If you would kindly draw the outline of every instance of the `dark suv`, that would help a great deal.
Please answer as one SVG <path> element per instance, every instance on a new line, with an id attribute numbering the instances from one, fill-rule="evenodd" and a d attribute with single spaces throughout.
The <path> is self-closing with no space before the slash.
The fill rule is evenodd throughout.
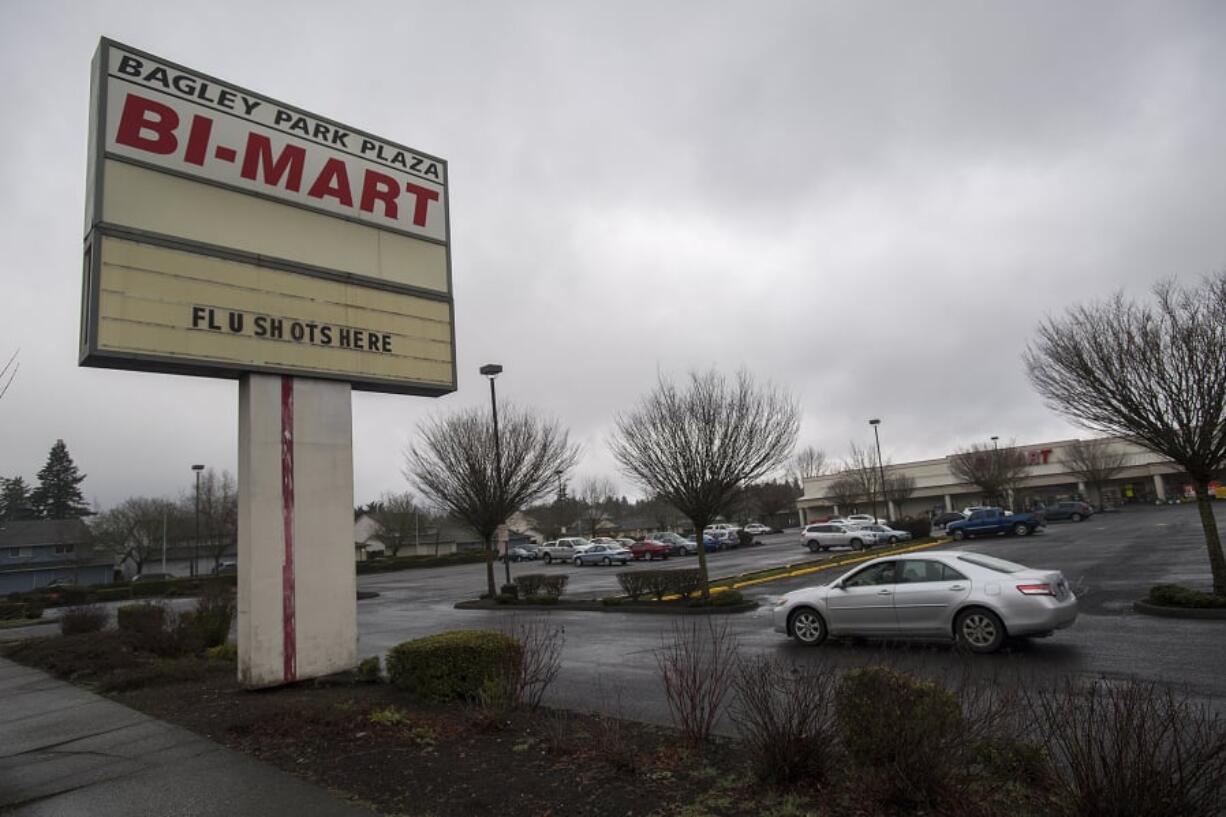
<path id="1" fill-rule="evenodd" d="M 1087 503 L 1080 501 L 1063 501 L 1047 506 L 1044 510 L 1044 515 L 1047 520 L 1053 520 L 1068 519 L 1075 522 L 1079 522 L 1091 517 L 1094 512 L 1093 508 Z"/>

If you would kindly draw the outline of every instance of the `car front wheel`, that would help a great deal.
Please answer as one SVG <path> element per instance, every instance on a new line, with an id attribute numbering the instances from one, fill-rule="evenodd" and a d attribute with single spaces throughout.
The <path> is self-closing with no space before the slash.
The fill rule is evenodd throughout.
<path id="1" fill-rule="evenodd" d="M 1002 621 L 994 612 L 980 608 L 975 608 L 959 613 L 955 623 L 955 638 L 959 646 L 976 653 L 991 653 L 999 649 L 1005 640 L 1006 631 Z"/>
<path id="2" fill-rule="evenodd" d="M 608 557 L 604 557 L 601 562 L 604 566 L 608 566 L 612 564 L 611 559 Z"/>
<path id="3" fill-rule="evenodd" d="M 899 539 L 895 536 L 891 536 L 887 542 L 891 545 L 897 544 L 898 540 Z"/>
<path id="4" fill-rule="evenodd" d="M 858 539 L 853 539 L 850 541 L 850 545 L 853 550 L 862 550 L 864 546 L 862 541 Z"/>
<path id="5" fill-rule="evenodd" d="M 1023 523 L 1017 523 L 1013 528 L 1014 534 L 1018 536 L 1026 536 L 1029 532 L 1029 528 Z"/>
<path id="6" fill-rule="evenodd" d="M 824 621 L 819 613 L 809 608 L 802 608 L 791 614 L 788 631 L 799 644 L 806 646 L 818 646 L 826 639 L 827 633 Z"/>
<path id="7" fill-rule="evenodd" d="M 807 545 L 809 550 L 813 553 L 818 553 L 820 549 L 820 546 L 816 540 L 812 540 Z"/>
<path id="8" fill-rule="evenodd" d="M 1079 522 L 1083 519 L 1082 515 L 1078 513 L 1075 513 L 1070 516 L 1072 522 Z"/>
<path id="9" fill-rule="evenodd" d="M 965 533 L 960 529 L 955 529 L 952 533 L 952 538 L 956 541 L 962 541 L 965 537 Z"/>
<path id="10" fill-rule="evenodd" d="M 544 561 L 546 565 L 551 565 L 553 561 L 553 558 L 551 554 L 545 554 Z"/>

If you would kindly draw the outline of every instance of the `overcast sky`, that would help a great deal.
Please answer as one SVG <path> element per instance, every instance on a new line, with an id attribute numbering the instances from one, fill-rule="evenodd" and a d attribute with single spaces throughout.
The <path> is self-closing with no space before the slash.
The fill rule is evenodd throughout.
<path id="1" fill-rule="evenodd" d="M 84 473 L 86 498 L 107 507 L 132 494 L 175 495 L 189 488 L 192 462 L 236 469 L 236 382 L 76 367 L 90 59 L 102 35 L 449 160 L 459 392 L 440 399 L 359 393 L 354 395 L 355 501 L 402 489 L 401 452 L 422 416 L 489 400 L 480 364 L 502 362 L 499 398 L 540 407 L 560 419 L 586 450 L 578 474 L 619 477 L 605 445 L 613 412 L 631 407 L 657 376 L 712 366 L 748 370 L 792 389 L 804 408 L 802 440 L 841 458 L 851 440 L 872 441 L 867 419 L 880 416 L 884 454 L 895 461 L 939 456 L 996 434 L 1025 444 L 1083 435 L 1044 407 L 1024 379 L 1019 356 L 1043 316 L 1120 288 L 1139 295 L 1161 276 L 1188 281 L 1226 267 L 1226 3 L 930 3 L 485 3 L 22 2 L 0 1 L 0 181 L 0 358 L 20 347 L 20 373 L 0 405 L 0 475 L 33 479 L 55 438 L 62 437 Z"/>

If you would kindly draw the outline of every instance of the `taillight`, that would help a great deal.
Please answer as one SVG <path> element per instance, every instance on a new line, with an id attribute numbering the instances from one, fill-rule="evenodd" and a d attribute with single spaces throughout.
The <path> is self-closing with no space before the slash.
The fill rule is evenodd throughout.
<path id="1" fill-rule="evenodd" d="M 1017 589 L 1023 594 L 1028 595 L 1046 595 L 1053 596 L 1055 595 L 1051 584 L 1047 583 L 1037 583 L 1035 584 L 1021 584 L 1017 585 Z"/>

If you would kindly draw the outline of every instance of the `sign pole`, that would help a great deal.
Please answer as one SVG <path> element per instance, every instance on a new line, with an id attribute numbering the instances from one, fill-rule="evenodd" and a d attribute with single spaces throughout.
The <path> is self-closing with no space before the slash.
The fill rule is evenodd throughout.
<path id="1" fill-rule="evenodd" d="M 249 374 L 241 377 L 239 392 L 238 660 L 240 681 L 249 688 L 274 686 L 349 669 L 357 663 L 356 593 L 355 563 L 351 547 L 353 484 L 351 393 L 349 384 L 288 376 Z"/>

